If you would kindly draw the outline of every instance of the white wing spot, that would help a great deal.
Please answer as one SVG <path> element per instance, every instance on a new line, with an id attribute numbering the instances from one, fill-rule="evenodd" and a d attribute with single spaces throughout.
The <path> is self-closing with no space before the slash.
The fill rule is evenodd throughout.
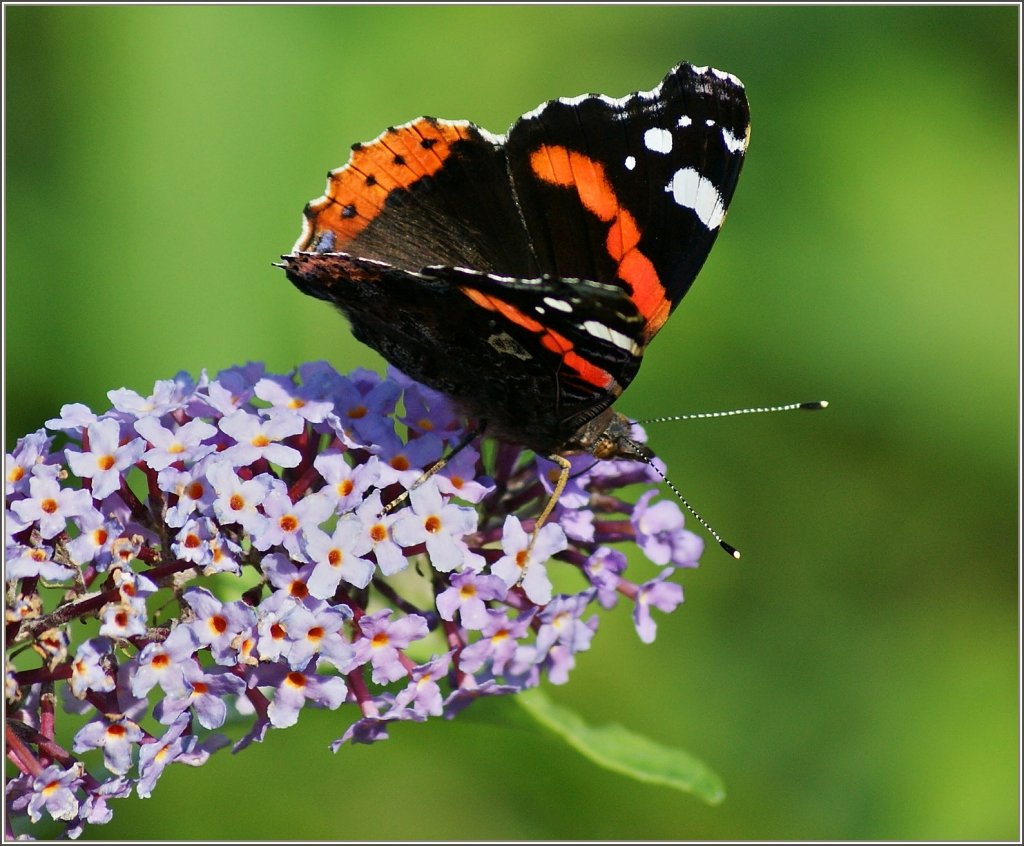
<path id="1" fill-rule="evenodd" d="M 718 229 L 725 217 L 725 210 L 722 198 L 715 185 L 692 168 L 682 168 L 676 171 L 665 190 L 672 193 L 674 201 L 680 206 L 692 209 L 704 225 L 710 230 Z"/>
<path id="2" fill-rule="evenodd" d="M 651 128 L 646 131 L 644 135 L 644 144 L 650 151 L 661 153 L 668 153 L 672 151 L 673 141 L 671 131 L 667 129 L 657 128 Z"/>
<path id="3" fill-rule="evenodd" d="M 744 151 L 746 148 L 746 137 L 738 138 L 729 130 L 724 125 L 721 129 L 723 140 L 729 151 L 733 153 Z"/>
<path id="4" fill-rule="evenodd" d="M 552 308 L 567 313 L 572 313 L 572 305 L 564 301 L 555 299 L 550 297 L 544 297 L 543 302 Z"/>
<path id="5" fill-rule="evenodd" d="M 705 124 L 709 127 L 716 125 L 714 120 L 709 118 L 705 120 Z"/>
<path id="6" fill-rule="evenodd" d="M 627 156 L 624 162 L 625 167 L 629 170 L 635 169 L 636 165 L 636 158 L 631 155 Z"/>
<path id="7" fill-rule="evenodd" d="M 631 338 L 597 321 L 590 320 L 583 323 L 584 330 L 594 337 L 611 343 L 617 347 L 633 354 L 637 354 L 639 350 L 637 343 Z"/>
<path id="8" fill-rule="evenodd" d="M 677 122 L 677 126 L 684 128 L 690 126 L 692 123 L 692 119 L 687 115 L 682 115 Z"/>

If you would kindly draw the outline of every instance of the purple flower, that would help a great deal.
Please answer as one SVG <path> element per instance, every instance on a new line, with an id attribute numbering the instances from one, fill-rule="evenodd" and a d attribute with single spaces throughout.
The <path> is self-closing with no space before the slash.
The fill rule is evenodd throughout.
<path id="1" fill-rule="evenodd" d="M 540 626 L 537 632 L 535 645 L 539 653 L 547 652 L 556 642 L 565 646 L 572 653 L 588 650 L 597 624 L 597 616 L 592 616 L 587 622 L 583 622 L 582 615 L 586 612 L 594 594 L 586 591 L 572 596 L 558 596 L 537 613 Z"/>
<path id="2" fill-rule="evenodd" d="M 293 670 L 307 667 L 313 658 L 322 659 L 333 665 L 340 673 L 348 672 L 355 664 L 354 649 L 341 631 L 342 626 L 352 617 L 352 613 L 347 607 L 333 607 L 322 602 L 313 610 L 297 603 L 279 620 L 289 642 L 282 656 Z"/>
<path id="3" fill-rule="evenodd" d="M 248 480 L 242 480 L 227 461 L 218 461 L 210 465 L 206 475 L 217 494 L 213 504 L 214 512 L 219 520 L 224 523 L 237 523 L 250 532 L 257 531 L 267 519 L 256 510 L 273 488 L 274 479 L 265 473 Z"/>
<path id="4" fill-rule="evenodd" d="M 285 619 L 298 600 L 281 592 L 276 592 L 262 602 L 256 610 L 257 618 L 257 637 L 256 650 L 261 662 L 273 662 L 278 660 L 291 643 Z"/>
<path id="5" fill-rule="evenodd" d="M 123 473 L 140 459 L 145 449 L 145 443 L 140 439 L 132 439 L 120 446 L 120 424 L 114 419 L 104 419 L 88 425 L 89 452 L 80 452 L 67 449 L 65 454 L 70 467 L 79 477 L 91 479 L 93 497 L 103 499 L 120 488 Z"/>
<path id="6" fill-rule="evenodd" d="M 68 431 L 83 430 L 89 425 L 99 419 L 88 407 L 80 403 L 63 404 L 59 417 L 46 420 L 46 427 L 55 431 Z"/>
<path id="7" fill-rule="evenodd" d="M 257 549 L 266 550 L 271 546 L 282 545 L 292 556 L 303 560 L 305 556 L 303 551 L 305 532 L 315 529 L 333 513 L 333 503 L 327 496 L 316 493 L 308 495 L 294 504 L 286 492 L 276 490 L 270 492 L 261 504 L 267 518 L 254 542 Z"/>
<path id="8" fill-rule="evenodd" d="M 348 514 L 339 519 L 332 534 L 316 529 L 307 534 L 306 553 L 315 565 L 308 579 L 308 591 L 318 599 L 330 599 L 335 593 L 342 579 L 362 590 L 370 583 L 374 570 L 374 564 L 362 556 L 369 552 L 373 545 L 361 522 L 355 515 Z"/>
<path id="9" fill-rule="evenodd" d="M 568 541 L 562 528 L 557 523 L 549 523 L 543 526 L 531 546 L 531 536 L 524 531 L 520 522 L 514 515 L 508 515 L 504 521 L 502 547 L 505 555 L 492 566 L 492 573 L 502 579 L 507 587 L 511 588 L 520 584 L 527 597 L 536 605 L 544 605 L 551 599 L 552 585 L 547 575 L 545 563 L 552 555 L 567 548 Z"/>
<path id="10" fill-rule="evenodd" d="M 355 643 L 355 664 L 360 665 L 368 661 L 372 663 L 372 676 L 374 683 L 385 684 L 395 681 L 408 673 L 402 662 L 399 650 L 405 649 L 412 641 L 425 637 L 428 632 L 426 620 L 418 615 L 409 615 L 392 622 L 388 619 L 392 613 L 391 609 L 386 609 L 374 614 L 361 617 L 357 622 L 361 637 Z"/>
<path id="11" fill-rule="evenodd" d="M 206 590 L 201 588 L 190 588 L 183 593 L 183 599 L 193 609 L 196 619 L 189 625 L 200 645 L 209 646 L 216 662 L 223 665 L 232 665 L 239 661 L 239 636 L 247 632 L 255 626 L 255 615 L 251 607 L 240 601 L 223 603 Z"/>
<path id="12" fill-rule="evenodd" d="M 228 740 L 221 735 L 212 735 L 200 742 L 198 738 L 185 732 L 190 726 L 190 719 L 184 715 L 170 725 L 162 737 L 141 746 L 139 756 L 139 777 L 137 787 L 137 792 L 140 798 L 149 798 L 157 780 L 170 763 L 179 763 L 189 766 L 199 766 L 205 763 L 212 751 L 227 745 Z"/>
<path id="13" fill-rule="evenodd" d="M 214 512 L 213 504 L 216 498 L 216 491 L 206 475 L 208 461 L 203 460 L 187 470 L 179 470 L 171 467 L 161 470 L 158 475 L 158 484 L 160 489 L 177 497 L 177 502 L 168 508 L 165 517 L 167 525 L 179 529 L 194 511 L 203 516 L 212 516 Z M 225 474 L 229 473 L 237 479 L 227 462 L 222 462 Z M 225 476 L 226 481 L 230 478 Z"/>
<path id="14" fill-rule="evenodd" d="M 373 491 L 356 511 L 356 516 L 363 527 L 364 533 L 371 543 L 371 550 L 383 575 L 390 576 L 406 568 L 409 564 L 401 549 L 391 537 L 390 528 L 395 519 L 393 515 L 381 515 L 383 508 L 379 491 Z"/>
<path id="15" fill-rule="evenodd" d="M 335 710 L 347 697 L 347 688 L 343 679 L 294 670 L 280 664 L 268 664 L 260 668 L 257 683 L 262 686 L 267 685 L 276 689 L 268 710 L 269 722 L 277 728 L 289 727 L 298 721 L 299 711 L 308 701 L 318 707 Z"/>
<path id="16" fill-rule="evenodd" d="M 58 563 L 52 560 L 53 549 L 47 546 L 29 547 L 20 545 L 6 549 L 6 561 L 4 570 L 5 580 L 10 581 L 32 577 L 40 577 L 49 582 L 60 582 L 72 579 L 78 570 Z"/>
<path id="17" fill-rule="evenodd" d="M 196 384 L 186 372 L 180 372 L 173 380 L 162 380 L 155 383 L 153 394 L 148 397 L 143 397 L 135 391 L 124 388 L 108 392 L 108 397 L 117 410 L 133 416 L 141 417 L 150 415 L 161 416 L 183 408 L 195 390 Z"/>
<path id="18" fill-rule="evenodd" d="M 29 481 L 30 494 L 28 498 L 13 502 L 10 506 L 19 518 L 27 523 L 37 522 L 42 539 L 51 539 L 65 529 L 67 519 L 84 514 L 92 509 L 92 497 L 88 490 L 77 490 L 61 487 L 57 479 L 34 476 Z"/>
<path id="19" fill-rule="evenodd" d="M 559 499 L 559 506 L 563 508 L 578 509 L 583 508 L 590 503 L 590 494 L 585 487 L 590 470 L 601 463 L 588 454 L 574 454 L 567 457 L 571 465 L 571 470 L 565 487 Z M 539 478 L 547 494 L 552 493 L 561 473 L 561 468 L 549 459 L 542 456 L 537 456 L 536 463 Z"/>
<path id="20" fill-rule="evenodd" d="M 343 513 L 356 506 L 362 501 L 365 491 L 379 479 L 379 459 L 373 455 L 364 463 L 352 467 L 346 461 L 343 454 L 339 452 L 329 452 L 320 454 L 314 461 L 314 466 L 323 477 L 327 484 L 319 491 L 333 499 L 337 513 Z"/>
<path id="21" fill-rule="evenodd" d="M 124 640 L 132 637 L 145 635 L 146 631 L 146 607 L 121 601 L 107 603 L 101 610 L 100 615 L 102 622 L 99 631 L 99 635 L 119 640 Z"/>
<path id="22" fill-rule="evenodd" d="M 73 561 L 80 565 L 92 563 L 99 571 L 103 571 L 114 559 L 114 541 L 121 536 L 124 526 L 116 516 L 109 517 L 97 509 L 92 508 L 73 519 L 80 532 L 79 536 L 68 543 L 67 547 Z"/>
<path id="23" fill-rule="evenodd" d="M 67 835 L 69 839 L 76 839 L 83 831 L 86 823 L 93 824 L 105 824 L 112 819 L 113 813 L 108 804 L 109 799 L 124 798 L 130 795 L 133 783 L 128 778 L 120 777 L 107 780 L 98 786 L 90 789 L 81 805 L 76 823 L 67 829 Z"/>
<path id="24" fill-rule="evenodd" d="M 462 683 L 446 699 L 444 705 L 444 716 L 449 719 L 453 718 L 476 700 L 488 696 L 500 696 L 518 693 L 525 688 L 519 684 L 502 684 L 491 678 L 478 682 L 473 675 L 468 674 L 463 677 Z"/>
<path id="25" fill-rule="evenodd" d="M 187 666 L 193 666 L 192 655 L 199 646 L 199 642 L 192 630 L 186 625 L 177 625 L 164 641 L 148 643 L 137 656 L 135 673 L 132 678 L 131 689 L 135 696 L 143 697 L 158 684 L 164 692 L 171 696 L 181 696 L 185 690 L 185 670 Z"/>
<path id="26" fill-rule="evenodd" d="M 67 406 L 49 428 L 67 433 L 57 437 L 41 431 L 22 439 L 8 457 L 6 533 L 9 636 L 31 647 L 43 660 L 37 668 L 6 672 L 9 710 L 28 727 L 43 728 L 44 684 L 54 685 L 64 712 L 92 719 L 74 738 L 73 756 L 102 748 L 106 770 L 87 775 L 82 765 L 48 767 L 41 782 L 23 750 L 11 758 L 19 771 L 8 782 L 8 812 L 38 819 L 44 810 L 65 821 L 68 837 L 111 818 L 110 800 L 132 792 L 148 797 L 169 762 L 199 765 L 225 740 L 216 732 L 200 742 L 191 731 L 211 732 L 226 722 L 229 704 L 251 721 L 235 752 L 296 721 L 304 704 L 334 709 L 351 697 L 359 716 L 331 746 L 385 739 L 390 723 L 456 715 L 478 697 L 513 694 L 545 682 L 562 684 L 596 632 L 598 604 L 610 609 L 622 595 L 635 600 L 634 621 L 642 640 L 654 639 L 653 608 L 671 612 L 682 600 L 681 588 L 667 580 L 676 567 L 693 565 L 704 544 L 684 528 L 679 507 L 644 493 L 635 507 L 621 488 L 650 481 L 654 472 L 643 463 L 573 455 L 571 483 L 541 531 L 531 532 L 551 486 L 532 454 L 512 444 L 467 445 L 434 475 L 423 478 L 436 457 L 453 449 L 469 428 L 448 399 L 396 373 L 386 381 L 366 370 L 344 378 L 322 361 L 285 375 L 267 374 L 258 362 L 194 380 L 184 374 L 157 384 L 149 398 L 128 390 L 110 392 L 117 409 L 97 415 L 83 406 Z M 671 566 L 642 586 L 627 578 L 627 557 L 612 546 L 635 538 L 651 557 Z M 73 648 L 78 622 L 99 615 L 99 633 Z M 54 758 L 44 743 L 26 734 L 28 752 L 44 764 Z M 557 555 L 561 593 L 554 595 L 547 563 Z M 170 725 L 159 739 L 140 730 L 156 721 Z M 75 491 L 69 464 L 92 482 Z M 72 590 L 40 589 L 73 577 Z M 33 622 L 49 615 L 47 630 Z M 81 439 L 82 451 L 63 448 Z"/>
<path id="27" fill-rule="evenodd" d="M 180 560 L 187 561 L 201 567 L 211 564 L 213 557 L 211 543 L 218 535 L 215 522 L 208 518 L 202 517 L 188 520 L 178 532 L 171 544 L 171 550 Z"/>
<path id="28" fill-rule="evenodd" d="M 511 621 L 505 612 L 493 609 L 487 611 L 487 620 L 481 628 L 480 638 L 474 643 L 464 648 L 459 657 L 459 669 L 467 673 L 474 673 L 490 661 L 493 675 L 501 675 L 507 665 L 515 658 L 520 645 L 519 641 L 526 636 L 534 614 L 532 610 Z"/>
<path id="29" fill-rule="evenodd" d="M 28 492 L 29 479 L 33 474 L 53 477 L 57 475 L 59 468 L 57 464 L 46 464 L 53 438 L 47 435 L 42 429 L 19 440 L 13 453 L 6 455 L 5 495 L 9 497 L 16 493 L 23 494 Z"/>
<path id="30" fill-rule="evenodd" d="M 269 582 L 276 590 L 276 594 L 301 600 L 305 598 L 309 593 L 307 582 L 314 569 L 313 563 L 301 564 L 280 553 L 272 553 L 265 556 L 261 563 L 261 570 Z"/>
<path id="31" fill-rule="evenodd" d="M 440 716 L 443 712 L 443 698 L 438 679 L 444 679 L 449 669 L 451 661 L 451 653 L 444 653 L 428 663 L 414 668 L 411 673 L 412 678 L 407 686 L 395 696 L 395 709 L 411 708 L 415 713 L 425 716 Z"/>
<path id="32" fill-rule="evenodd" d="M 445 503 L 435 479 L 431 478 L 410 492 L 411 508 L 398 516 L 392 529 L 392 536 L 396 543 L 404 547 L 410 547 L 424 542 L 432 565 L 439 572 L 449 572 L 462 565 L 465 555 L 465 546 L 461 542 L 461 536 L 475 530 L 477 525 L 477 514 L 472 508 Z"/>
<path id="33" fill-rule="evenodd" d="M 424 468 L 428 468 L 442 456 L 443 444 L 439 437 L 431 433 L 424 434 L 412 441 L 404 442 L 391 428 L 374 433 L 380 461 L 379 485 L 383 487 L 396 482 L 409 490 L 419 482 Z"/>
<path id="34" fill-rule="evenodd" d="M 318 423 L 323 421 L 332 408 L 332 403 L 316 399 L 315 393 L 307 387 L 297 387 L 289 377 L 265 377 L 256 382 L 254 389 L 255 395 L 275 407 L 294 412 L 309 422 Z"/>
<path id="35" fill-rule="evenodd" d="M 190 721 L 187 717 L 183 717 L 171 724 L 166 733 L 158 740 L 142 745 L 139 756 L 139 779 L 136 792 L 140 798 L 149 798 L 157 781 L 167 766 L 198 743 L 198 739 L 190 735 L 182 736 Z"/>
<path id="36" fill-rule="evenodd" d="M 286 468 L 298 465 L 301 459 L 300 453 L 295 449 L 280 443 L 283 439 L 301 433 L 305 425 L 302 417 L 294 413 L 279 411 L 266 418 L 261 418 L 244 410 L 240 409 L 221 419 L 219 424 L 222 431 L 237 442 L 222 453 L 223 457 L 237 467 L 251 464 L 261 458 Z"/>
<path id="37" fill-rule="evenodd" d="M 333 393 L 336 412 L 345 432 L 357 434 L 366 443 L 374 443 L 374 438 L 366 439 L 363 432 L 372 432 L 376 422 L 388 416 L 393 412 L 401 390 L 398 385 L 391 381 L 381 381 L 379 376 L 371 373 L 371 377 L 361 382 L 341 377 Z"/>
<path id="38" fill-rule="evenodd" d="M 156 417 L 143 417 L 135 422 L 134 429 L 153 446 L 141 457 L 154 470 L 163 470 L 175 462 L 196 462 L 216 450 L 215 444 L 203 444 L 203 441 L 214 438 L 218 431 L 215 427 L 201 420 L 193 420 L 173 430 L 165 428 Z"/>
<path id="39" fill-rule="evenodd" d="M 387 375 L 403 388 L 403 404 L 405 412 L 400 419 L 409 428 L 420 433 L 432 432 L 449 439 L 463 430 L 462 422 L 451 400 L 442 393 L 414 381 L 397 369 L 389 365 Z"/>
<path id="40" fill-rule="evenodd" d="M 704 543 L 700 537 L 683 528 L 684 521 L 683 514 L 675 502 L 663 500 L 652 506 L 647 505 L 659 493 L 653 490 L 645 493 L 638 499 L 631 520 L 636 532 L 638 544 L 649 559 L 660 567 L 671 563 L 678 567 L 695 567 L 703 551 Z"/>
<path id="41" fill-rule="evenodd" d="M 93 748 L 103 748 L 105 768 L 118 776 L 126 774 L 132 766 L 132 748 L 143 738 L 143 732 L 136 722 L 122 716 L 100 716 L 86 724 L 75 736 L 72 749 L 78 754 Z"/>
<path id="42" fill-rule="evenodd" d="M 434 477 L 441 492 L 446 495 L 456 497 L 463 501 L 478 505 L 494 488 L 493 481 L 478 471 L 479 453 L 471 447 L 467 447 L 446 462 L 444 466 Z"/>
<path id="43" fill-rule="evenodd" d="M 79 698 L 84 698 L 87 691 L 106 692 L 113 690 L 115 686 L 115 679 L 107 664 L 107 658 L 111 650 L 111 643 L 107 638 L 97 637 L 88 640 L 79 645 L 71 665 L 72 673 L 69 684 L 72 694 Z"/>
<path id="44" fill-rule="evenodd" d="M 246 682 L 226 668 L 218 667 L 205 671 L 191 660 L 183 665 L 183 690 L 181 696 L 170 696 L 160 701 L 154 710 L 154 717 L 164 724 L 173 724 L 187 709 L 192 709 L 199 723 L 207 729 L 216 729 L 223 725 L 227 715 L 226 695 L 240 695 L 246 688 Z"/>
<path id="45" fill-rule="evenodd" d="M 483 575 L 470 571 L 453 575 L 451 579 L 451 587 L 437 595 L 436 605 L 443 619 L 450 621 L 454 620 L 455 611 L 459 612 L 461 624 L 468 629 L 480 629 L 488 619 L 486 601 L 504 599 L 508 589 L 501 578 L 491 575 Z"/>
<path id="46" fill-rule="evenodd" d="M 656 625 L 650 613 L 651 606 L 667 613 L 672 612 L 683 600 L 683 591 L 680 585 L 665 580 L 671 573 L 671 569 L 665 569 L 656 578 L 640 586 L 636 599 L 633 616 L 635 627 L 642 642 L 649 643 L 654 641 L 656 634 Z"/>
<path id="47" fill-rule="evenodd" d="M 33 822 L 39 822 L 44 808 L 54 820 L 74 820 L 79 812 L 79 801 L 75 794 L 83 785 L 83 775 L 84 769 L 81 763 L 76 763 L 66 769 L 57 764 L 51 764 L 31 780 L 30 797 L 27 804 L 27 811 Z"/>
<path id="48" fill-rule="evenodd" d="M 597 598 L 603 608 L 611 608 L 617 603 L 619 595 L 617 589 L 621 581 L 620 574 L 626 569 L 627 563 L 626 557 L 621 551 L 604 546 L 598 548 L 586 561 L 583 566 L 583 571 L 592 584 L 597 590 Z"/>

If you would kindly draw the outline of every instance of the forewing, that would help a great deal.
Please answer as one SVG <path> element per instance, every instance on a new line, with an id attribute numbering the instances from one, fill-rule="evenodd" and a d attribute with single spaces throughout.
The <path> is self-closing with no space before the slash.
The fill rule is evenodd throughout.
<path id="1" fill-rule="evenodd" d="M 518 275 L 537 275 L 511 189 L 501 139 L 467 122 L 424 118 L 387 130 L 371 142 L 354 145 L 348 163 L 330 172 L 325 194 L 305 207 L 303 231 L 293 251 L 345 253 L 384 262 L 403 270 L 415 271 L 430 264 L 444 264 Z"/>
<path id="2" fill-rule="evenodd" d="M 720 231 L 740 173 L 749 135 L 749 112 L 742 84 L 731 74 L 684 64 L 672 69 L 657 88 L 616 99 L 597 94 L 551 101 L 520 118 L 508 133 L 506 147 L 514 189 L 541 274 L 588 279 L 623 286 L 644 318 L 644 341 L 653 337 L 692 284 Z"/>

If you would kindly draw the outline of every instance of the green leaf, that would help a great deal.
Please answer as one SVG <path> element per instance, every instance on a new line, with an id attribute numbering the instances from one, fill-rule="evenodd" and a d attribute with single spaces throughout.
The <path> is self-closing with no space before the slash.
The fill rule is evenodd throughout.
<path id="1" fill-rule="evenodd" d="M 524 711 L 539 724 L 554 733 L 598 765 L 643 782 L 661 785 L 694 795 L 709 804 L 720 804 L 726 796 L 723 782 L 707 765 L 684 750 L 667 747 L 616 724 L 594 727 L 589 726 L 575 713 L 553 702 L 537 688 L 513 697 Z"/>

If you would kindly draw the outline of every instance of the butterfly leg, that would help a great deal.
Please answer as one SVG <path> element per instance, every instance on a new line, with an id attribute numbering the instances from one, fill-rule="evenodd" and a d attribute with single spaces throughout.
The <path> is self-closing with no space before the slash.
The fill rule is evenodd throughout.
<path id="1" fill-rule="evenodd" d="M 543 511 L 537 519 L 527 547 L 523 555 L 523 564 L 521 572 L 516 582 L 517 586 L 521 585 L 526 574 L 533 548 L 541 530 L 557 504 L 565 488 L 571 472 L 571 464 L 567 458 L 557 454 L 552 454 L 547 457 L 559 465 L 560 470 L 558 478 Z"/>
<path id="2" fill-rule="evenodd" d="M 383 507 L 379 516 L 390 513 L 408 498 L 412 491 L 416 489 L 431 477 L 445 467 L 447 463 L 455 457 L 483 432 L 486 424 L 482 423 L 473 429 L 453 448 L 451 452 L 434 462 L 417 480 L 412 487 L 402 493 Z"/>

